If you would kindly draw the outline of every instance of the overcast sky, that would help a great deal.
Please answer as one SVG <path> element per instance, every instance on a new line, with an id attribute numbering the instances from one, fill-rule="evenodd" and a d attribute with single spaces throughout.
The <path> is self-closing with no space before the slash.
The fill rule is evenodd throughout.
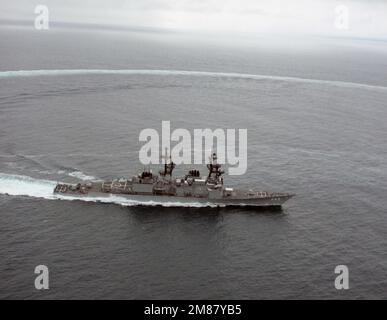
<path id="1" fill-rule="evenodd" d="M 0 20 L 33 20 L 35 16 L 34 9 L 36 5 L 41 4 L 48 6 L 51 22 L 64 22 L 87 23 L 136 27 L 147 27 L 166 28 L 180 31 L 220 32 L 275 33 L 288 33 L 294 35 L 309 34 L 347 36 L 378 38 L 387 38 L 387 1 L 381 0 L 246 0 L 38 0 L 0 0 Z M 348 25 L 344 26 L 340 17 L 345 19 L 343 9 L 348 11 Z"/>

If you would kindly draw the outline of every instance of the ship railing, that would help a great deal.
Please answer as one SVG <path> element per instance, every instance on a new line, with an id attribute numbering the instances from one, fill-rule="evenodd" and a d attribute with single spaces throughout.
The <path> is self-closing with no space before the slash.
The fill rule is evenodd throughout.
<path id="1" fill-rule="evenodd" d="M 264 191 L 254 191 L 250 190 L 248 193 L 248 196 L 254 197 L 257 196 L 263 198 L 268 196 L 268 192 Z"/>
<path id="2" fill-rule="evenodd" d="M 118 180 L 112 180 L 114 181 L 107 182 L 103 182 L 101 187 L 104 192 L 111 192 L 113 191 L 118 192 L 122 192 L 129 191 L 128 180 L 122 180 L 116 181 Z"/>

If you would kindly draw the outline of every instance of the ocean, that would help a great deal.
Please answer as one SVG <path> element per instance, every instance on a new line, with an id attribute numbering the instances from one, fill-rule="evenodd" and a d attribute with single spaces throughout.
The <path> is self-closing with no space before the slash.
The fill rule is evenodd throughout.
<path id="1" fill-rule="evenodd" d="M 313 37 L 290 39 L 260 35 L 250 38 L 197 36 L 190 34 L 167 32 L 61 28 L 39 31 L 24 27 L 0 25 L 0 299 L 355 299 L 387 299 L 387 214 L 386 210 L 387 180 L 387 44 L 382 41 Z M 58 199 L 51 194 L 57 181 L 74 182 L 132 176 L 142 170 L 138 153 L 143 143 L 139 141 L 139 132 L 147 127 L 161 131 L 161 120 L 170 121 L 172 129 L 219 128 L 244 128 L 248 130 L 247 173 L 240 176 L 225 176 L 225 183 L 235 187 L 253 187 L 260 190 L 296 193 L 279 211 L 232 208 L 181 207 L 177 204 L 165 206 L 154 204 L 147 206 L 116 200 L 101 202 Z M 49 270 L 50 290 L 35 290 L 36 265 L 46 265 Z M 349 271 L 349 290 L 335 289 L 335 267 L 346 264 Z M 176 168 L 176 175 L 183 174 L 187 166 Z"/>

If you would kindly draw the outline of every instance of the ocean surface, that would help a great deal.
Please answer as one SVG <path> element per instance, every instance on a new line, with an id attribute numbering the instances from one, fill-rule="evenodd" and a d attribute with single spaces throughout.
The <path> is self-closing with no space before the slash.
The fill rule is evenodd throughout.
<path id="1" fill-rule="evenodd" d="M 188 34 L 136 31 L 69 29 L 54 28 L 47 31 L 38 31 L 23 27 L 0 25 L 0 299 L 294 299 L 387 299 L 387 42 L 330 38 L 272 39 L 262 36 L 251 39 L 198 37 Z M 136 203 L 71 201 L 55 198 L 51 191 L 57 181 L 72 182 L 134 175 L 142 168 L 138 158 L 140 130 L 152 127 L 161 132 L 161 120 L 170 120 L 172 128 L 224 128 L 246 128 L 248 132 L 248 166 L 246 175 L 226 177 L 224 182 L 232 186 L 251 187 L 261 190 L 297 193 L 296 197 L 288 201 L 280 212 L 240 208 L 208 208 L 169 206 L 140 206 Z M 50 290 L 35 290 L 35 266 L 42 264 L 50 269 Z M 349 269 L 349 290 L 337 290 L 334 285 L 336 265 L 346 265 Z M 181 167 L 175 172 L 182 175 L 186 167 Z"/>

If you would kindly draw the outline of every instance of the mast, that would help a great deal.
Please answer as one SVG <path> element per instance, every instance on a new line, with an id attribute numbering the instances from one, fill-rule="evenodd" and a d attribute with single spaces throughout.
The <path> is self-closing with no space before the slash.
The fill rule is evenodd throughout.
<path id="1" fill-rule="evenodd" d="M 159 172 L 161 176 L 165 177 L 169 175 L 170 179 L 172 177 L 172 173 L 175 167 L 175 163 L 172 161 L 171 154 L 168 158 L 167 153 L 167 148 L 165 148 L 165 154 L 163 157 L 165 160 L 164 166 L 164 170 L 162 170 Z M 168 163 L 168 159 L 169 157 L 169 161 Z"/>
<path id="2" fill-rule="evenodd" d="M 221 170 L 221 165 L 217 163 L 217 156 L 215 152 L 214 152 L 210 158 L 209 157 L 210 163 L 206 165 L 209 171 L 209 172 L 208 176 L 206 180 L 206 183 L 219 184 L 223 184 L 223 179 L 221 176 L 224 172 L 225 171 Z"/>

